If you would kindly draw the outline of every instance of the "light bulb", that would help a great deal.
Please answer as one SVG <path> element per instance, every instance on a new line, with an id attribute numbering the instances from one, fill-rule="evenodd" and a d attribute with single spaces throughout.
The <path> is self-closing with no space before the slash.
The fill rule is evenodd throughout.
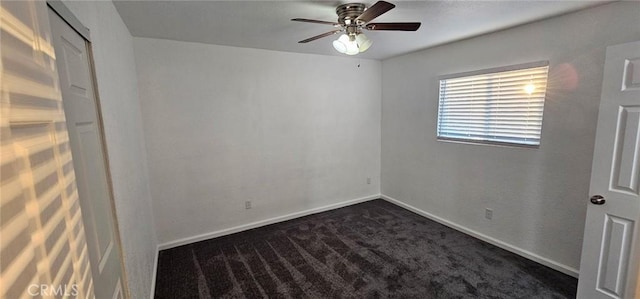
<path id="1" fill-rule="evenodd" d="M 337 40 L 333 41 L 333 46 L 338 52 L 342 53 L 346 53 L 347 51 L 347 43 L 349 42 L 349 38 L 346 34 L 342 34 Z"/>
<path id="2" fill-rule="evenodd" d="M 346 46 L 347 50 L 346 50 L 345 54 L 350 55 L 355 55 L 359 53 L 358 44 L 357 44 L 355 36 L 348 36 L 347 39 Z"/>
<path id="3" fill-rule="evenodd" d="M 530 96 L 535 90 L 535 85 L 531 83 L 530 83 L 526 85 L 525 85 L 524 89 L 526 93 L 527 92 Z"/>
<path id="4" fill-rule="evenodd" d="M 356 41 L 358 45 L 359 49 L 359 52 L 363 52 L 367 50 L 372 44 L 372 41 L 362 33 L 361 33 L 356 36 Z"/>
<path id="5" fill-rule="evenodd" d="M 354 41 L 350 41 L 347 43 L 347 47 L 346 54 L 349 55 L 355 55 L 359 53 L 359 51 L 357 43 Z"/>

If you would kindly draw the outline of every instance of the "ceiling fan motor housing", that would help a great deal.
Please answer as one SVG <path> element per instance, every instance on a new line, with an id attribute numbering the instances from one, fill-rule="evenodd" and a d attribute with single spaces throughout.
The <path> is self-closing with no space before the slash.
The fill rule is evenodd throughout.
<path id="1" fill-rule="evenodd" d="M 341 5 L 336 8 L 336 13 L 338 16 L 338 23 L 345 27 L 357 27 L 365 23 L 356 19 L 364 12 L 366 8 L 364 4 L 360 3 L 349 3 Z"/>

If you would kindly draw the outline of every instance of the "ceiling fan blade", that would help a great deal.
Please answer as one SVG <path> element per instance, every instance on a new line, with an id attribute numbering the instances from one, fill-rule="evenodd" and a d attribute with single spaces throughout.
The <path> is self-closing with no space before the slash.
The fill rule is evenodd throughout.
<path id="1" fill-rule="evenodd" d="M 378 1 L 372 6 L 365 10 L 356 20 L 361 21 L 365 23 L 372 21 L 372 20 L 381 15 L 394 8 L 396 6 L 395 5 L 388 2 L 382 1 Z"/>
<path id="2" fill-rule="evenodd" d="M 293 18 L 295 19 L 291 19 L 291 21 L 304 22 L 311 23 L 322 24 L 331 25 L 335 27 L 339 27 L 340 25 L 339 23 L 333 22 L 324 21 L 318 20 L 309 19 L 301 18 Z"/>
<path id="3" fill-rule="evenodd" d="M 406 22 L 404 23 L 370 23 L 366 25 L 366 29 L 371 30 L 383 30 L 404 31 L 417 31 L 421 24 L 420 22 Z"/>
<path id="4" fill-rule="evenodd" d="M 337 33 L 342 32 L 342 30 L 336 30 L 328 32 L 322 34 L 305 39 L 298 42 L 299 43 L 307 43 L 321 38 L 333 35 Z"/>

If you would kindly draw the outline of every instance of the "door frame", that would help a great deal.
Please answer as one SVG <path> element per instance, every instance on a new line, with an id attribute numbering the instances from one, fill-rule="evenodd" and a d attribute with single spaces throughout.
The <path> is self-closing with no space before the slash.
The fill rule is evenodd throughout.
<path id="1" fill-rule="evenodd" d="M 98 131 L 100 138 L 101 148 L 103 152 L 106 178 L 108 191 L 109 205 L 113 216 L 116 246 L 120 256 L 121 280 L 121 284 L 124 290 L 124 298 L 131 298 L 129 291 L 127 275 L 124 260 L 125 256 L 123 251 L 118 220 L 115 203 L 113 185 L 109 159 L 109 154 L 105 137 L 104 124 L 99 93 L 93 53 L 93 45 L 90 38 L 90 29 L 84 26 L 80 21 L 66 6 L 61 0 L 47 0 L 46 2 L 49 9 L 53 11 L 84 39 L 86 48 L 89 67 L 89 74 L 93 89 L 97 117 Z"/>

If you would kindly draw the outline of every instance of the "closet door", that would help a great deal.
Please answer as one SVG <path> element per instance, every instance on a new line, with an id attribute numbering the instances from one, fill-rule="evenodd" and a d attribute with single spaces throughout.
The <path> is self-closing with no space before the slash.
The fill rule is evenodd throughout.
<path id="1" fill-rule="evenodd" d="M 123 298 L 122 286 L 123 275 L 118 236 L 112 204 L 112 198 L 102 134 L 101 124 L 94 85 L 88 42 L 51 9 L 49 15 L 61 90 L 76 178 L 78 192 L 84 223 L 96 298 Z"/>

